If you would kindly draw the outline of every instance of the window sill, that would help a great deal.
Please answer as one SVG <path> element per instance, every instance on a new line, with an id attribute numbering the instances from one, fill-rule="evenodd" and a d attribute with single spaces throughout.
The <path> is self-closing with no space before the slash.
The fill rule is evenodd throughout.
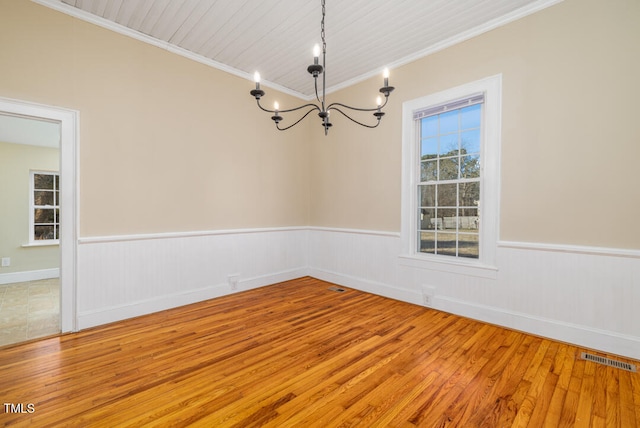
<path id="1" fill-rule="evenodd" d="M 38 241 L 30 242 L 26 244 L 24 244 L 20 247 L 27 248 L 36 247 L 55 246 L 59 246 L 59 240 L 50 240 L 48 241 Z"/>
<path id="2" fill-rule="evenodd" d="M 481 263 L 477 261 L 437 260 L 431 257 L 427 257 L 418 255 L 407 254 L 399 255 L 399 263 L 404 266 L 430 270 L 445 272 L 463 275 L 478 277 L 495 280 L 497 279 L 498 271 L 497 267 Z"/>

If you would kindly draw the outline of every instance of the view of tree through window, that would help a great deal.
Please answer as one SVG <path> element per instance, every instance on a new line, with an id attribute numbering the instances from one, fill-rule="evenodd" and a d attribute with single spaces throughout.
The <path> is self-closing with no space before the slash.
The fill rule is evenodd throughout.
<path id="1" fill-rule="evenodd" d="M 33 240 L 59 240 L 59 173 L 33 173 Z"/>
<path id="2" fill-rule="evenodd" d="M 479 258 L 480 192 L 480 160 L 482 104 L 476 104 L 426 117 L 420 119 L 420 176 L 418 186 L 419 211 L 418 216 L 418 248 L 420 252 L 460 257 Z"/>

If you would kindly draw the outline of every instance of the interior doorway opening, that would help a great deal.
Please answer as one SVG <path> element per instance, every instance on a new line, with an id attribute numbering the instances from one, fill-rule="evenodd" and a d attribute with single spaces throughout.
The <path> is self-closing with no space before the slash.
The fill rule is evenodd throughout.
<path id="1" fill-rule="evenodd" d="M 3 186 L 2 222 L 8 221 L 10 217 L 22 217 L 22 226 L 16 229 L 15 235 L 7 229 L 3 231 L 2 261 L 0 269 L 0 299 L 7 297 L 0 304 L 22 306 L 42 319 L 32 321 L 25 335 L 26 340 L 62 332 L 77 331 L 76 284 L 77 225 L 77 175 L 78 115 L 76 111 L 17 100 L 0 98 L 0 120 L 5 124 L 21 124 L 26 126 L 2 126 L 0 133 L 0 147 L 12 152 L 23 174 L 30 155 L 47 157 L 49 163 L 35 162 L 32 167 L 27 167 L 29 202 L 25 210 L 23 195 L 21 206 L 15 209 L 9 209 L 12 199 L 9 187 Z M 57 142 L 57 148 L 47 147 L 43 141 L 48 138 Z M 16 142 L 30 134 L 25 141 L 32 141 L 32 145 Z M 13 318 L 30 315 L 16 315 L 15 310 L 12 317 L 5 313 L 5 318 Z M 54 320 L 53 308 L 58 315 Z M 30 259 L 28 253 L 37 256 Z M 29 222 L 23 223 L 25 215 Z M 55 149 L 57 156 L 50 154 Z"/>
<path id="2" fill-rule="evenodd" d="M 59 219 L 60 197 L 60 122 L 44 120 L 0 112 L 0 205 L 0 255 L 2 259 L 0 270 L 0 346 L 60 333 L 60 268 L 59 233 L 61 223 Z"/>

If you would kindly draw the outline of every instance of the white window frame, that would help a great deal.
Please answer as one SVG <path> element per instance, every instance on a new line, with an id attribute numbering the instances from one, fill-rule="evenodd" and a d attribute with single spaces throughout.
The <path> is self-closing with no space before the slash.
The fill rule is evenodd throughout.
<path id="1" fill-rule="evenodd" d="M 493 278 L 497 276 L 496 259 L 496 251 L 499 230 L 500 180 L 500 167 L 502 78 L 500 74 L 409 101 L 403 103 L 402 174 L 401 242 L 402 246 L 401 263 L 409 266 Z M 478 259 L 421 253 L 417 247 L 418 207 L 417 191 L 419 176 L 419 127 L 414 117 L 414 112 L 471 96 L 479 93 L 484 93 L 482 132 L 481 139 L 481 187 L 480 246 Z"/>
<path id="2" fill-rule="evenodd" d="M 30 175 L 29 222 L 29 246 L 59 245 L 59 239 L 37 240 L 35 238 L 35 211 L 36 207 L 35 202 L 35 174 L 58 176 L 58 180 L 60 175 L 59 171 L 31 170 Z M 45 208 L 60 209 L 60 201 L 58 200 L 57 205 L 49 206 Z M 58 231 L 58 237 L 59 235 L 60 221 L 59 214 L 56 223 Z M 60 196 L 60 190 L 58 187 L 58 199 Z"/>

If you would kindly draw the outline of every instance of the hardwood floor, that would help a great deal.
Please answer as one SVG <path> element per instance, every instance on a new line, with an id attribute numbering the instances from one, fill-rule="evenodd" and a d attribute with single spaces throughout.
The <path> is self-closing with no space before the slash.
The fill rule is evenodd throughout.
<path id="1" fill-rule="evenodd" d="M 211 427 L 335 427 L 342 426 L 385 427 L 395 426 L 525 427 L 602 426 L 631 428 L 640 425 L 640 374 L 581 360 L 579 348 L 421 307 L 349 289 L 342 293 L 327 290 L 331 284 L 310 278 L 303 278 L 72 334 L 0 349 L 0 395 L 5 409 L 0 409 L 0 423 L 22 426 L 178 426 L 193 425 Z M 636 361 L 610 356 L 637 365 Z"/>

